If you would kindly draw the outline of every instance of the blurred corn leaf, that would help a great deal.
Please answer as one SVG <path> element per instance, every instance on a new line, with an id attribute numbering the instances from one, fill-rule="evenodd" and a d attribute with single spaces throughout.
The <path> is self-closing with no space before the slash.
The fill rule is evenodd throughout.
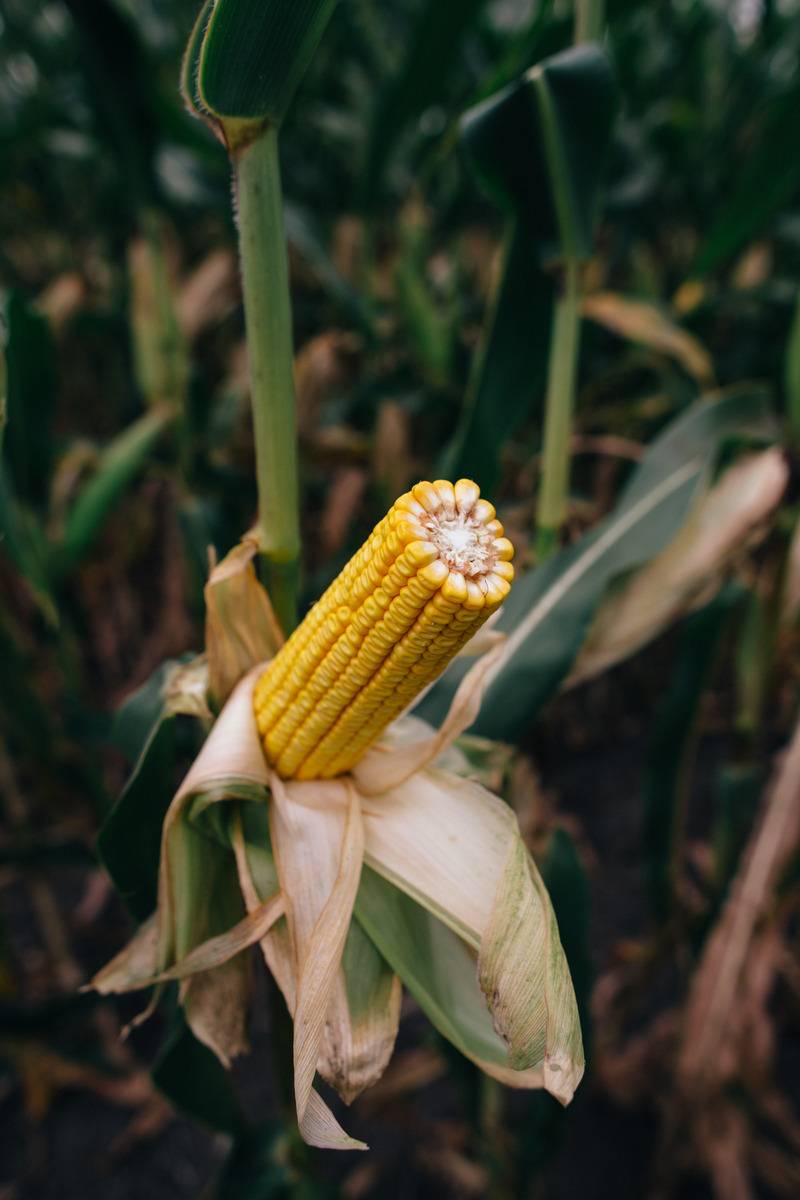
<path id="1" fill-rule="evenodd" d="M 716 879 L 722 899 L 736 871 L 754 819 L 765 782 L 765 768 L 762 762 L 733 762 L 726 765 L 720 772 L 715 791 L 715 808 L 712 841 Z"/>
<path id="2" fill-rule="evenodd" d="M 216 0 L 204 6 L 189 43 L 184 71 L 184 85 L 190 88 L 188 95 L 195 108 L 223 119 L 254 119 L 280 124 L 335 7 L 336 0 L 264 0 L 255 6 L 250 0 Z"/>
<path id="3" fill-rule="evenodd" d="M 784 387 L 786 412 L 792 436 L 796 439 L 800 436 L 800 297 L 797 297 L 784 358 Z"/>
<path id="4" fill-rule="evenodd" d="M 557 54 L 532 67 L 522 79 L 469 111 L 462 120 L 462 137 L 475 171 L 488 193 L 505 209 L 526 220 L 539 245 L 542 263 L 570 258 L 587 259 L 592 253 L 593 231 L 615 103 L 613 80 L 608 60 L 597 45 L 582 45 Z"/>
<path id="5" fill-rule="evenodd" d="M 170 1100 L 190 1115 L 213 1129 L 235 1136 L 244 1133 L 246 1122 L 229 1074 L 212 1051 L 198 1041 L 187 1026 L 180 1008 L 176 1005 L 169 1033 L 152 1072 L 153 1082 Z"/>
<path id="6" fill-rule="evenodd" d="M 742 455 L 693 506 L 691 513 L 669 545 L 635 573 L 610 590 L 599 607 L 565 686 L 574 686 L 597 675 L 629 657 L 688 612 L 706 603 L 718 592 L 742 554 L 764 537 L 784 498 L 790 478 L 790 469 L 781 447 L 774 446 L 754 454 Z M 754 644 L 752 658 L 758 680 L 762 678 L 763 642 Z"/>
<path id="7" fill-rule="evenodd" d="M 296 1181 L 289 1162 L 286 1134 L 281 1125 L 257 1125 L 240 1133 L 234 1142 L 214 1188 L 214 1200 L 275 1200 L 279 1197 L 297 1196 Z"/>
<path id="8" fill-rule="evenodd" d="M 796 154 L 794 133 L 800 100 L 800 89 L 796 86 L 771 99 L 762 113 L 757 116 L 755 133 L 749 130 L 752 144 L 736 155 L 737 170 L 733 185 L 717 207 L 711 227 L 704 239 L 694 270 L 695 275 L 701 276 L 709 273 L 725 263 L 743 248 L 749 240 L 761 233 L 776 213 L 790 200 L 800 184 L 800 160 Z"/>
<path id="9" fill-rule="evenodd" d="M 160 123 L 164 115 L 163 98 L 157 94 L 153 66 L 133 20 L 110 0 L 63 0 L 75 26 L 77 47 L 95 129 L 114 161 L 115 207 L 124 217 L 143 203 L 152 202 L 156 191 L 154 165 Z"/>
<path id="10" fill-rule="evenodd" d="M 163 664 L 146 683 L 126 701 L 116 718 L 117 739 L 134 765 L 132 774 L 101 829 L 97 844 L 98 853 L 132 915 L 139 921 L 145 920 L 156 906 L 162 822 L 173 793 L 175 750 L 174 730 L 166 699 L 166 683 L 176 663 Z"/>
<path id="11" fill-rule="evenodd" d="M 520 80 L 465 113 L 461 125 L 463 143 L 477 179 L 506 213 L 507 224 L 501 269 L 474 361 L 459 424 L 443 465 L 444 474 L 474 477 L 483 490 L 492 490 L 498 481 L 500 449 L 528 413 L 532 413 L 544 392 L 554 284 L 543 268 L 567 258 L 585 259 L 591 254 L 595 218 L 614 109 L 613 81 L 607 58 L 597 46 L 579 46 L 556 55 L 531 68 Z"/>
<path id="12" fill-rule="evenodd" d="M 557 826 L 551 835 L 541 867 L 541 873 L 555 912 L 562 944 L 568 963 L 577 1001 L 585 1054 L 589 1061 L 591 1050 L 591 1030 L 590 997 L 592 982 L 592 973 L 589 944 L 590 902 L 589 881 L 574 840 L 566 829 Z"/>
<path id="13" fill-rule="evenodd" d="M 680 847 L 684 836 L 692 765 L 695 750 L 701 701 L 708 686 L 718 650 L 730 616 L 742 598 L 742 588 L 732 583 L 714 601 L 686 620 L 669 684 L 655 721 L 648 758 L 645 783 L 645 841 L 651 909 L 656 920 L 661 921 L 667 916 L 676 899 L 676 888 L 680 867 Z"/>
<path id="14" fill-rule="evenodd" d="M 8 472 L 16 497 L 36 509 L 42 510 L 47 506 L 49 482 L 52 474 L 54 444 L 52 426 L 56 389 L 55 352 L 47 320 L 15 294 L 7 296 L 3 314 L 6 331 L 6 427 L 4 441 L 4 472 Z"/>
<path id="15" fill-rule="evenodd" d="M 94 472 L 84 485 L 66 518 L 62 540 L 56 552 L 57 566 L 62 572 L 71 570 L 91 548 L 104 522 L 122 495 L 149 460 L 153 447 L 174 416 L 172 406 L 161 406 L 150 411 L 138 419 L 109 443 L 100 454 Z"/>
<path id="16" fill-rule="evenodd" d="M 116 715 L 113 740 L 133 765 L 132 775 L 101 828 L 97 845 L 99 855 L 127 906 L 138 921 L 144 921 L 155 908 L 163 821 L 175 788 L 176 733 L 174 718 L 180 712 L 203 717 L 205 697 L 203 672 L 191 661 L 170 660 L 162 664 L 145 683 L 127 699 Z"/>
<path id="17" fill-rule="evenodd" d="M 613 512 L 582 539 L 516 582 L 497 627 L 508 633 L 507 652 L 490 683 L 473 732 L 509 741 L 522 733 L 565 676 L 579 650 L 597 606 L 613 580 L 650 560 L 677 534 L 699 492 L 708 485 L 718 451 L 727 439 L 771 440 L 775 432 L 774 419 L 763 392 L 746 390 L 722 395 L 714 401 L 698 403 L 677 419 L 656 439 L 634 473 Z M 457 662 L 418 705 L 417 713 L 434 724 L 441 720 L 465 667 Z"/>
<path id="18" fill-rule="evenodd" d="M 370 122 L 362 184 L 362 205 L 371 212 L 380 200 L 386 170 L 396 150 L 399 137 L 428 108 L 439 100 L 462 51 L 462 40 L 473 28 L 488 0 L 439 0 L 435 3 L 424 2 L 419 6 L 409 34 L 400 66 L 391 77 L 380 86 Z"/>
<path id="19" fill-rule="evenodd" d="M 534 411 L 544 390 L 554 289 L 551 277 L 539 269 L 537 242 L 524 221 L 513 218 L 505 238 L 498 281 L 474 356 L 458 427 L 439 468 L 445 478 L 472 477 L 484 491 L 491 494 L 499 479 L 501 449 L 528 414 Z"/>

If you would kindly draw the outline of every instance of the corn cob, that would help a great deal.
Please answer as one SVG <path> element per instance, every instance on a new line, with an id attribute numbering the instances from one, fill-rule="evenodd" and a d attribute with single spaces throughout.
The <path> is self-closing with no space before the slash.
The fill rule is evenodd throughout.
<path id="1" fill-rule="evenodd" d="M 348 771 L 380 734 L 446 666 L 508 594 L 513 576 L 513 549 L 491 504 L 480 498 L 478 486 L 469 480 L 450 481 L 420 482 L 398 499 L 258 680 L 255 691 L 256 720 L 267 760 L 282 777 L 299 779 L 330 778 Z"/>

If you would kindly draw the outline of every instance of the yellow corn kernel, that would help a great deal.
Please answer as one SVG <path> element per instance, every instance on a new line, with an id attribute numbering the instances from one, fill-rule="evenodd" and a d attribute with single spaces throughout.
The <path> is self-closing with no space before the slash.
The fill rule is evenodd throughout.
<path id="1" fill-rule="evenodd" d="M 257 682 L 254 701 L 258 729 L 268 761 L 283 778 L 328 778 L 347 772 L 381 733 L 445 667 L 507 596 L 514 573 L 510 561 L 513 551 L 491 504 L 481 499 L 478 486 L 469 480 L 421 482 L 399 498 L 291 637 Z"/>

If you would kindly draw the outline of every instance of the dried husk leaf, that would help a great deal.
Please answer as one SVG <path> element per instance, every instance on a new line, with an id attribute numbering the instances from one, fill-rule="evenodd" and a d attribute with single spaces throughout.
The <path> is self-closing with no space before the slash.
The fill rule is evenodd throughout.
<path id="1" fill-rule="evenodd" d="M 357 921 L 353 920 L 350 924 L 327 1018 L 317 1070 L 348 1104 L 383 1075 L 393 1052 L 399 1024 L 401 997 L 401 982 L 376 949 Z"/>
<path id="2" fill-rule="evenodd" d="M 264 799 L 267 780 L 266 766 L 259 746 L 252 706 L 252 690 L 258 668 L 242 682 L 223 711 L 168 809 L 163 827 L 155 947 L 151 926 L 145 926 L 133 941 L 93 982 L 106 990 L 124 985 L 126 991 L 158 980 L 159 976 L 182 978 L 190 968 L 193 973 L 181 988 L 187 1019 L 195 1035 L 214 1050 L 225 1064 L 244 1047 L 244 1026 L 249 993 L 247 961 L 240 951 L 261 938 L 282 910 L 278 901 L 246 916 L 229 849 L 200 832 L 189 816 L 228 799 Z M 149 980 L 141 977 L 148 964 L 156 969 Z"/>
<path id="3" fill-rule="evenodd" d="M 256 577 L 253 560 L 258 548 L 254 540 L 246 537 L 212 568 L 204 593 L 206 606 L 206 624 L 205 633 L 209 678 L 209 693 L 214 704 L 220 709 L 241 678 L 257 664 L 271 660 L 283 644 L 284 637 L 266 591 Z"/>
<path id="4" fill-rule="evenodd" d="M 295 1094 L 299 1127 L 306 1142 L 324 1148 L 367 1148 L 347 1135 L 313 1088 L 313 1079 L 322 1051 L 326 1020 L 335 990 L 363 861 L 363 828 L 359 795 L 349 781 L 329 781 L 325 784 L 286 783 L 273 774 L 270 781 L 273 802 L 270 811 L 271 838 L 282 891 L 286 899 L 286 913 L 296 964 L 297 991 L 294 1018 L 294 1050 Z"/>
<path id="5" fill-rule="evenodd" d="M 593 623 L 565 687 L 577 686 L 634 653 L 685 613 L 708 599 L 721 585 L 723 573 L 737 555 L 763 533 L 770 518 L 780 504 L 788 484 L 789 470 L 782 452 L 776 447 L 736 462 L 701 501 L 671 544 L 603 603 Z"/>
<path id="6" fill-rule="evenodd" d="M 128 945 L 94 976 L 91 986 L 102 994 L 121 993 L 160 983 L 186 979 L 195 974 L 215 969 L 263 938 L 275 922 L 283 915 L 284 903 L 279 893 L 254 908 L 232 928 L 207 940 L 196 946 L 173 966 L 161 971 L 158 966 L 158 922 L 155 915 L 142 925 Z"/>
<path id="7" fill-rule="evenodd" d="M 275 888 L 279 887 L 277 870 L 271 850 L 268 846 L 268 817 L 266 804 L 263 812 L 267 823 L 267 837 L 246 838 L 242 825 L 242 813 L 241 806 L 235 815 L 232 830 L 232 838 L 242 895 L 248 912 L 256 911 L 262 902 L 262 897 L 270 895 Z M 260 945 L 265 961 L 283 996 L 289 1011 L 293 1015 L 296 1004 L 296 980 L 295 961 L 287 922 L 283 917 L 272 926 L 261 940 Z M 252 815 L 252 805 L 246 813 Z"/>

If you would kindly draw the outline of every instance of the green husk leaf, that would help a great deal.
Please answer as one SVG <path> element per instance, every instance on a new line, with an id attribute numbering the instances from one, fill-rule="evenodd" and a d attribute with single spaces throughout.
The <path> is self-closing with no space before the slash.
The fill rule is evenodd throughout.
<path id="1" fill-rule="evenodd" d="M 541 1070 L 543 1086 L 564 1104 L 569 1102 L 583 1072 L 583 1054 L 575 997 L 549 898 L 538 872 L 524 846 L 515 815 L 504 803 L 474 782 L 438 769 L 425 769 L 380 794 L 364 796 L 365 863 L 428 910 L 477 954 L 478 979 L 497 1031 L 507 1043 L 506 1066 L 512 1070 Z"/>

